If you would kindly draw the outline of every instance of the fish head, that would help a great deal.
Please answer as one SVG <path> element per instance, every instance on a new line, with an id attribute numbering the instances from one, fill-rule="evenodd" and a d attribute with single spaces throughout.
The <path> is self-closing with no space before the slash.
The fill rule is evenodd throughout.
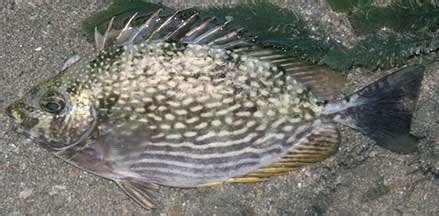
<path id="1" fill-rule="evenodd" d="M 35 86 L 23 96 L 8 106 L 6 111 L 12 120 L 13 129 L 20 134 L 24 135 L 29 138 L 34 142 L 52 151 L 60 151 L 84 143 L 95 128 L 97 119 L 96 112 L 91 94 L 87 87 L 86 83 L 80 82 L 77 76 L 70 67 L 52 78 L 42 82 Z"/>

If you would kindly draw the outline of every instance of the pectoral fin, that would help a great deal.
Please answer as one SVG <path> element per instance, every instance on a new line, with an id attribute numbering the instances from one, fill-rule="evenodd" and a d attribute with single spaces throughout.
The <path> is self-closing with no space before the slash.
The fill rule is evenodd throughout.
<path id="1" fill-rule="evenodd" d="M 125 181 L 115 181 L 116 184 L 131 198 L 144 208 L 149 210 L 155 207 L 154 197 L 158 189 L 158 186 L 154 184 L 144 183 L 140 183 Z"/>

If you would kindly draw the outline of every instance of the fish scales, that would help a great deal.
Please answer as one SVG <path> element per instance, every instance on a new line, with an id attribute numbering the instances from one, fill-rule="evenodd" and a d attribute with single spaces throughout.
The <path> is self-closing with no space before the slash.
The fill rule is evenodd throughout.
<path id="1" fill-rule="evenodd" d="M 232 53 L 202 45 L 179 46 L 171 43 L 159 43 L 157 44 L 142 44 L 127 48 L 113 62 L 114 67 L 110 75 L 105 67 L 96 71 L 97 81 L 102 83 L 112 78 L 111 84 L 117 88 L 100 91 L 93 97 L 104 98 L 109 94 L 120 98 L 110 107 L 106 107 L 107 101 L 97 105 L 99 109 L 107 111 L 109 122 L 101 126 L 103 131 L 117 124 L 120 135 L 113 133 L 104 143 L 114 143 L 115 147 L 108 157 L 121 169 L 133 170 L 141 173 L 154 174 L 154 179 L 162 179 L 159 183 L 170 185 L 181 185 L 187 182 L 186 187 L 207 181 L 219 180 L 218 176 L 225 178 L 247 172 L 265 160 L 268 165 L 272 160 L 285 152 L 298 137 L 292 138 L 296 122 L 291 123 L 289 119 L 305 119 L 303 108 L 309 101 L 307 92 L 297 90 L 305 88 L 292 78 L 285 75 L 274 78 L 278 73 L 277 68 L 255 58 L 237 56 L 233 57 Z M 113 140 L 118 137 L 123 140 L 130 140 L 129 136 L 140 133 L 142 137 L 136 136 L 133 140 L 130 148 L 117 151 L 121 143 Z M 312 115 L 317 111 L 318 106 L 314 104 L 309 110 Z M 167 171 L 176 173 L 172 179 L 168 178 L 169 174 L 163 176 Z M 187 175 L 192 175 L 191 180 L 185 179 Z M 265 130 L 255 130 L 265 125 Z M 147 104 L 141 101 L 149 97 Z M 276 83 L 271 79 L 282 80 Z M 149 140 L 146 143 L 137 140 Z M 299 101 L 293 99 L 301 97 Z"/>

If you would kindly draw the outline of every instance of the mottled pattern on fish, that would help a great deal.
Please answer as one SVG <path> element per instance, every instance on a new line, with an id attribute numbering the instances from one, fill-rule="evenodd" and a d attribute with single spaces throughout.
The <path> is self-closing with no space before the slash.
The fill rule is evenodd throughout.
<path id="1" fill-rule="evenodd" d="M 158 183 L 176 186 L 190 186 L 215 180 L 222 180 L 239 175 L 274 162 L 296 142 L 310 131 L 311 121 L 320 110 L 315 98 L 300 84 L 293 78 L 277 67 L 253 57 L 238 55 L 232 52 L 203 45 L 183 45 L 163 42 L 162 43 L 141 44 L 113 50 L 114 56 L 109 64 L 94 63 L 84 66 L 84 70 L 90 70 L 93 75 L 90 91 L 97 100 L 96 107 L 102 122 L 99 126 L 105 145 L 113 145 L 105 155 L 104 159 L 113 163 L 117 170 L 130 171 Z"/>

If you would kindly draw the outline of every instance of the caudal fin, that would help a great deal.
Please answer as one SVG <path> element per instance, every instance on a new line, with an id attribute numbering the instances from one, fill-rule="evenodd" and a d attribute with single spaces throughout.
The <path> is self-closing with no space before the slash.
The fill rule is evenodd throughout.
<path id="1" fill-rule="evenodd" d="M 398 153 L 409 153 L 417 150 L 417 139 L 409 133 L 411 125 L 413 113 L 415 109 L 424 73 L 425 67 L 420 65 L 416 65 L 402 69 L 383 78 L 357 91 L 343 100 L 328 104 L 323 111 L 324 114 L 332 114 L 337 113 L 335 120 L 359 131 L 376 141 L 378 145 Z"/>

